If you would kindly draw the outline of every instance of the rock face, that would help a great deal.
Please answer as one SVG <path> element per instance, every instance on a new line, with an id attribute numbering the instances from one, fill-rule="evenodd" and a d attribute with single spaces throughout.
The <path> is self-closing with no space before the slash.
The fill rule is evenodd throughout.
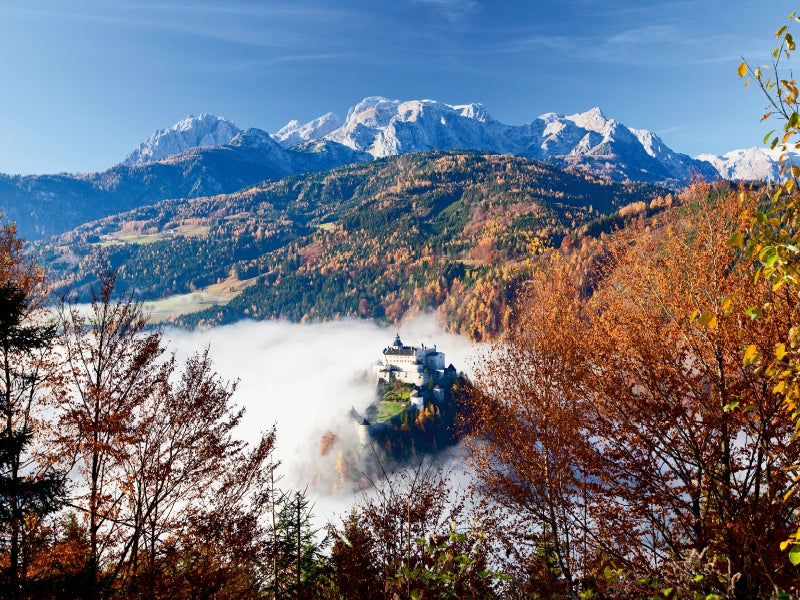
<path id="1" fill-rule="evenodd" d="M 227 119 L 210 114 L 202 114 L 197 117 L 189 116 L 168 129 L 159 130 L 155 132 L 126 157 L 122 164 L 129 166 L 149 163 L 158 161 L 172 155 L 180 154 L 190 149 L 219 146 L 227 144 L 241 131 L 237 126 Z"/>
<path id="2" fill-rule="evenodd" d="M 297 120 L 291 121 L 277 132 L 271 136 L 284 147 L 289 147 L 313 140 L 317 140 L 327 135 L 340 127 L 342 123 L 339 117 L 333 113 L 330 112 L 301 126 Z"/>

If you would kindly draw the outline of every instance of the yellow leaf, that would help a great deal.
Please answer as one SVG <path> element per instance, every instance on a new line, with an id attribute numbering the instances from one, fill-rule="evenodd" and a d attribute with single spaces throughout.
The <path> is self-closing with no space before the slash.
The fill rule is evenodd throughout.
<path id="1" fill-rule="evenodd" d="M 742 77 L 747 74 L 747 64 L 743 61 L 739 66 L 737 71 L 739 76 Z"/>
<path id="2" fill-rule="evenodd" d="M 744 358 L 743 356 L 745 362 L 749 362 L 755 359 L 758 353 L 758 349 L 757 349 L 756 345 L 749 345 L 746 349 L 744 353 Z"/>
<path id="3" fill-rule="evenodd" d="M 785 344 L 781 343 L 776 346 L 775 354 L 776 360 L 781 360 L 785 357 L 787 353 L 786 349 Z"/>

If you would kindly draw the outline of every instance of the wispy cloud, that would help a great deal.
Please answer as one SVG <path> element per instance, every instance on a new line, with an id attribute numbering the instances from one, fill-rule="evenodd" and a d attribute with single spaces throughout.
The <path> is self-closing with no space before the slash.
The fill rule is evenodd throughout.
<path id="1" fill-rule="evenodd" d="M 569 60 L 602 62 L 610 64 L 663 66 L 692 65 L 727 62 L 739 56 L 737 49 L 739 41 L 732 35 L 721 34 L 696 37 L 677 27 L 669 25 L 659 25 L 628 29 L 605 37 L 597 35 L 546 35 L 526 36 L 508 40 L 496 46 L 495 51 L 499 53 L 522 54 L 545 51 Z"/>
<path id="2" fill-rule="evenodd" d="M 336 8 L 312 0 L 302 3 L 269 3 L 235 2 L 219 4 L 169 2 L 165 3 L 137 2 L 109 2 L 92 6 L 91 2 L 79 8 L 64 8 L 59 4 L 17 8 L 10 13 L 17 18 L 50 19 L 67 23 L 71 21 L 120 26 L 142 31 L 154 31 L 196 36 L 231 43 L 259 46 L 302 45 L 314 40 L 316 45 L 326 38 L 326 32 L 337 31 L 355 17 L 351 10 Z"/>
<path id="3" fill-rule="evenodd" d="M 444 15 L 446 19 L 454 23 L 458 23 L 463 21 L 476 12 L 479 6 L 478 0 L 412 0 L 413 3 L 427 6 L 432 8 Z"/>

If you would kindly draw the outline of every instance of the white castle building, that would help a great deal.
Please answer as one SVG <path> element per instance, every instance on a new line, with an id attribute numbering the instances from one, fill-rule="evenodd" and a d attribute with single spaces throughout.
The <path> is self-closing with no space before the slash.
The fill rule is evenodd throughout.
<path id="1" fill-rule="evenodd" d="M 435 374 L 443 375 L 445 367 L 445 354 L 437 351 L 436 347 L 428 348 L 423 345 L 419 347 L 405 346 L 397 333 L 393 344 L 383 350 L 383 360 L 375 365 L 377 381 L 384 381 L 388 382 L 394 379 L 421 387 L 427 384 Z"/>

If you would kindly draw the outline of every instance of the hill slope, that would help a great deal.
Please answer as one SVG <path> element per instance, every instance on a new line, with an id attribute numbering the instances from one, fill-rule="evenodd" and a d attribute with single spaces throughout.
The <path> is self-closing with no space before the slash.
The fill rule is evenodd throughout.
<path id="1" fill-rule="evenodd" d="M 177 201 L 165 201 L 95 222 L 36 246 L 37 257 L 46 264 L 58 291 L 84 300 L 104 260 L 119 268 L 120 282 L 152 300 L 186 294 L 217 284 L 236 292 L 194 314 L 177 308 L 172 319 L 186 325 L 226 323 L 244 318 L 324 319 L 351 315 L 397 322 L 407 311 L 440 308 L 452 326 L 480 339 L 501 329 L 511 297 L 540 241 L 558 244 L 581 228 L 611 226 L 608 214 L 637 201 L 643 211 L 659 189 L 643 184 L 619 184 L 567 173 L 528 158 L 457 152 L 433 152 L 380 159 L 324 173 L 263 183 L 241 192 Z"/>

